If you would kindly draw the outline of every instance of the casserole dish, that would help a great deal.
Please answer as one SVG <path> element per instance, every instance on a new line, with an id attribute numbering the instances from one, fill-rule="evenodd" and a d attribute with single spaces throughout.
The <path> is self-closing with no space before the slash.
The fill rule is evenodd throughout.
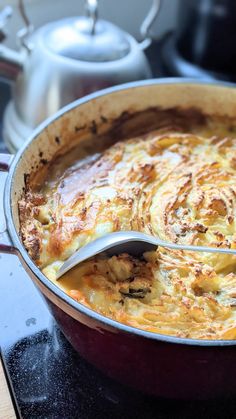
<path id="1" fill-rule="evenodd" d="M 236 341 L 226 340 L 200 340 L 177 338 L 140 330 L 111 320 L 76 302 L 46 278 L 30 258 L 20 240 L 19 230 L 18 202 L 21 197 L 30 173 L 36 170 L 44 170 L 45 165 L 59 152 L 66 151 L 76 144 L 84 144 L 103 134 L 105 142 L 111 137 L 118 138 L 147 130 L 151 124 L 148 111 L 157 107 L 166 109 L 178 107 L 187 108 L 197 108 L 206 114 L 234 117 L 236 110 L 236 89 L 229 85 L 211 85 L 181 80 L 168 80 L 139 82 L 108 89 L 89 96 L 68 106 L 42 125 L 15 158 L 9 168 L 11 157 L 2 156 L 1 169 L 10 171 L 7 177 L 4 199 L 4 205 L 8 232 L 1 235 L 1 251 L 18 253 L 27 271 L 48 302 L 53 314 L 65 335 L 79 353 L 111 377 L 145 392 L 159 396 L 175 398 L 207 398 L 235 394 L 236 385 L 234 361 Z"/>

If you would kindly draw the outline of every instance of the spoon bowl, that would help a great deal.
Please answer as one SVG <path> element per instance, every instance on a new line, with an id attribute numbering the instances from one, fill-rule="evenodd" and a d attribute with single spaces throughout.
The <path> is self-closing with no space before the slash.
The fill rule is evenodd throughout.
<path id="1" fill-rule="evenodd" d="M 236 249 L 222 248 L 208 247 L 204 246 L 186 245 L 166 242 L 158 238 L 144 233 L 133 231 L 122 231 L 118 232 L 109 233 L 89 243 L 78 250 L 69 258 L 66 260 L 57 272 L 57 280 L 68 271 L 78 264 L 94 256 L 104 252 L 109 256 L 116 255 L 114 254 L 128 253 L 137 257 L 141 256 L 145 252 L 155 250 L 160 246 L 166 248 L 177 250 L 182 250 L 203 252 L 218 253 L 236 254 Z"/>

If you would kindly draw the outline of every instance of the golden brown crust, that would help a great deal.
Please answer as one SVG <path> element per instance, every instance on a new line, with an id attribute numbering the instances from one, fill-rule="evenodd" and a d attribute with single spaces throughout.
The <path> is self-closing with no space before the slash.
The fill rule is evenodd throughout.
<path id="1" fill-rule="evenodd" d="M 39 211 L 38 206 L 45 204 L 45 198 L 43 194 L 35 193 L 28 191 L 25 196 L 25 198 L 21 199 L 18 203 L 20 219 L 21 227 L 20 231 L 22 240 L 29 254 L 33 260 L 38 261 L 40 257 L 41 241 L 40 231 L 36 223 L 35 218 L 37 218 Z"/>
<path id="2" fill-rule="evenodd" d="M 236 139 L 222 119 L 210 120 L 190 110 L 183 122 L 178 114 L 169 112 L 163 113 L 157 129 L 134 138 L 118 142 L 100 154 L 83 162 L 76 161 L 66 169 L 59 171 L 58 166 L 55 177 L 52 164 L 50 175 L 39 193 L 29 190 L 19 203 L 22 239 L 29 253 L 49 278 L 54 279 L 56 270 L 74 251 L 88 242 L 108 232 L 120 230 L 136 230 L 145 232 L 176 243 L 206 245 L 236 248 L 236 164 Z M 66 275 L 60 282 L 60 286 L 81 302 L 103 314 L 130 325 L 152 331 L 179 336 L 206 339 L 236 338 L 235 303 L 236 293 L 235 256 L 192 253 L 160 249 L 157 253 L 145 255 L 144 260 L 138 261 L 127 255 L 105 259 L 94 259 Z"/>

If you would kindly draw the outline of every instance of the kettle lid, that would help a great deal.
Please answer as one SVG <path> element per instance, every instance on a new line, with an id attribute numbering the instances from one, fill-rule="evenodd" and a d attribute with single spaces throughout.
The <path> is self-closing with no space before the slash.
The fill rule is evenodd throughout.
<path id="1" fill-rule="evenodd" d="M 54 53 L 72 59 L 93 62 L 107 62 L 120 59 L 127 55 L 130 52 L 131 46 L 128 35 L 118 27 L 107 21 L 99 19 L 96 23 L 95 27 L 92 27 L 90 18 L 86 17 L 79 17 L 75 18 L 69 18 L 58 21 L 50 25 L 44 33 L 44 42 L 49 49 Z"/>

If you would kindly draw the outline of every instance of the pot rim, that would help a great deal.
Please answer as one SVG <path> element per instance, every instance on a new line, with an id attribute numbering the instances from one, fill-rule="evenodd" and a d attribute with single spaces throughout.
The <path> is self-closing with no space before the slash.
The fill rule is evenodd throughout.
<path id="1" fill-rule="evenodd" d="M 5 186 L 4 199 L 4 207 L 8 231 L 13 242 L 26 265 L 33 275 L 36 280 L 45 288 L 49 291 L 49 295 L 53 294 L 57 299 L 61 300 L 75 312 L 79 312 L 87 317 L 112 328 L 113 332 L 121 332 L 165 343 L 169 343 L 193 346 L 215 347 L 230 346 L 236 346 L 236 340 L 208 340 L 184 338 L 150 332 L 130 326 L 124 324 L 104 316 L 76 301 L 63 291 L 46 277 L 31 259 L 23 245 L 17 232 L 13 219 L 11 203 L 11 192 L 15 170 L 17 166 L 23 157 L 25 151 L 39 134 L 54 121 L 75 108 L 91 100 L 123 90 L 161 84 L 183 84 L 217 86 L 221 87 L 236 88 L 236 84 L 222 81 L 210 81 L 185 78 L 162 78 L 158 79 L 152 79 L 133 82 L 107 88 L 91 94 L 77 100 L 67 105 L 46 120 L 37 127 L 23 146 L 17 153 L 11 165 Z"/>

